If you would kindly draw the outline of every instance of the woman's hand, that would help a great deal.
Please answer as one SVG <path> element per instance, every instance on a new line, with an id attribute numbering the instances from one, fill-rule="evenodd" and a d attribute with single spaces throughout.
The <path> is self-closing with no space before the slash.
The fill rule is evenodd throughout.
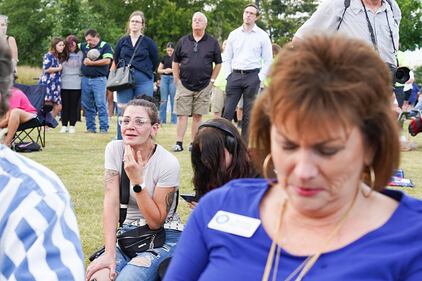
<path id="1" fill-rule="evenodd" d="M 104 254 L 96 259 L 92 262 L 91 262 L 87 268 L 86 277 L 86 281 L 90 281 L 92 276 L 97 272 L 104 269 L 108 269 L 109 271 L 109 276 L 110 280 L 114 280 L 116 276 L 115 268 L 116 266 L 115 258 L 111 255 Z"/>
<path id="2" fill-rule="evenodd" d="M 134 152 L 136 151 L 129 145 L 125 145 L 124 160 L 124 168 L 127 175 L 131 182 L 135 184 L 140 184 L 144 182 L 144 167 L 146 163 L 143 160 L 141 155 L 141 151 Z M 135 154 L 136 153 L 137 157 L 136 161 Z"/>
<path id="3" fill-rule="evenodd" d="M 192 201 L 187 203 L 189 208 L 193 210 L 197 205 L 199 203 L 195 201 Z"/>

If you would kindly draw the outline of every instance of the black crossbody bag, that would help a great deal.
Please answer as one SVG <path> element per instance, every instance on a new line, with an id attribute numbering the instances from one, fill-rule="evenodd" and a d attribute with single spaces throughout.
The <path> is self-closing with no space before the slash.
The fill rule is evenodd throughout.
<path id="1" fill-rule="evenodd" d="M 156 248 L 160 248 L 164 245 L 166 237 L 164 226 L 154 230 L 150 229 L 148 225 L 144 225 L 125 232 L 116 236 L 117 242 L 120 248 L 125 254 L 131 258 L 135 257 L 139 253 Z M 121 174 L 119 195 L 120 199 L 119 220 L 119 227 L 122 227 L 126 218 L 130 192 L 129 190 L 130 186 L 130 181 L 124 169 L 124 164 L 122 161 L 122 170 Z M 101 249 L 92 254 L 88 259 L 92 261 L 104 253 L 105 249 L 104 245 Z M 176 204 L 172 217 L 176 213 L 178 202 L 178 195 L 179 191 L 177 191 L 176 198 Z"/>

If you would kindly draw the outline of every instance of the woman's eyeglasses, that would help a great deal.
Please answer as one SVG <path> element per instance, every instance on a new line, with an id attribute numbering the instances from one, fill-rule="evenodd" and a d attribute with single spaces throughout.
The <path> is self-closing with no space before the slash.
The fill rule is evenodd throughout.
<path id="1" fill-rule="evenodd" d="M 128 117 L 121 116 L 118 118 L 118 122 L 120 126 L 124 127 L 129 125 L 132 120 L 134 125 L 134 126 L 139 128 L 146 124 L 150 123 L 150 122 L 147 118 L 139 117 L 132 119 Z"/>
<path id="2" fill-rule="evenodd" d="M 142 24 L 143 22 L 142 21 L 134 20 L 130 20 L 130 23 Z"/>
<path id="3" fill-rule="evenodd" d="M 198 52 L 198 42 L 194 42 L 193 52 L 196 53 Z"/>

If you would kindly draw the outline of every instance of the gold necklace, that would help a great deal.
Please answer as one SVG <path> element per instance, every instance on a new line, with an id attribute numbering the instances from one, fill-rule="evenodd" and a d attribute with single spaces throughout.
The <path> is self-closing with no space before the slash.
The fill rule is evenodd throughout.
<path id="1" fill-rule="evenodd" d="M 294 281 L 301 281 L 307 273 L 317 261 L 321 255 L 327 248 L 332 239 L 336 236 L 339 230 L 343 225 L 355 203 L 358 194 L 358 190 L 355 194 L 351 204 L 347 210 L 340 219 L 337 223 L 333 231 L 325 242 L 323 246 L 317 253 L 306 258 L 285 280 L 286 281 L 294 280 L 293 279 L 297 274 L 298 276 Z M 287 198 L 283 203 L 281 210 L 280 217 L 276 228 L 277 232 L 275 238 L 272 243 L 267 259 L 263 277 L 262 276 L 262 281 L 268 281 L 274 259 L 275 252 L 277 252 L 276 255 L 275 265 L 272 280 L 275 281 L 277 277 L 278 270 L 281 250 L 281 248 L 276 242 L 276 237 L 281 237 L 281 229 L 282 221 L 287 205 Z"/>

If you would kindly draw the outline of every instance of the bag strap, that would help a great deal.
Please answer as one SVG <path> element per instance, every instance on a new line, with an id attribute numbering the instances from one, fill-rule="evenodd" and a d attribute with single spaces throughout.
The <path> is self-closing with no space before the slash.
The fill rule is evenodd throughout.
<path id="1" fill-rule="evenodd" d="M 127 215 L 127 211 L 128 207 L 130 193 L 129 188 L 130 190 L 130 181 L 125 171 L 124 166 L 124 162 L 122 161 L 121 175 L 120 179 L 119 190 L 120 203 L 119 216 L 119 226 L 122 227 Z M 176 193 L 176 204 L 172 216 L 171 214 L 171 218 L 173 218 L 176 212 L 178 206 L 179 200 L 179 188 Z M 158 146 L 155 146 L 154 150 L 154 154 L 157 147 Z"/>
<path id="2" fill-rule="evenodd" d="M 132 66 L 131 65 L 137 50 L 140 44 L 144 37 L 144 36 L 141 35 L 138 39 L 135 45 L 135 50 L 134 48 L 133 54 L 128 64 L 128 67 Z M 130 36 L 129 34 L 129 38 L 130 40 Z"/>
<path id="3" fill-rule="evenodd" d="M 129 200 L 130 193 L 129 191 L 130 185 L 130 181 L 125 171 L 124 166 L 124 162 L 122 161 L 121 175 L 119 187 L 120 187 L 119 192 L 120 201 L 119 218 L 119 226 L 122 227 L 127 215 L 128 204 Z"/>
<path id="4" fill-rule="evenodd" d="M 344 0 L 344 9 L 341 17 L 340 18 L 339 23 L 336 29 L 338 31 L 343 21 L 346 10 L 349 8 L 351 0 Z M 397 20 L 394 16 L 394 11 L 393 6 L 391 0 L 385 0 L 389 5 L 393 15 L 393 18 L 397 25 L 398 25 L 398 21 Z M 390 30 L 391 32 L 391 27 Z"/>

